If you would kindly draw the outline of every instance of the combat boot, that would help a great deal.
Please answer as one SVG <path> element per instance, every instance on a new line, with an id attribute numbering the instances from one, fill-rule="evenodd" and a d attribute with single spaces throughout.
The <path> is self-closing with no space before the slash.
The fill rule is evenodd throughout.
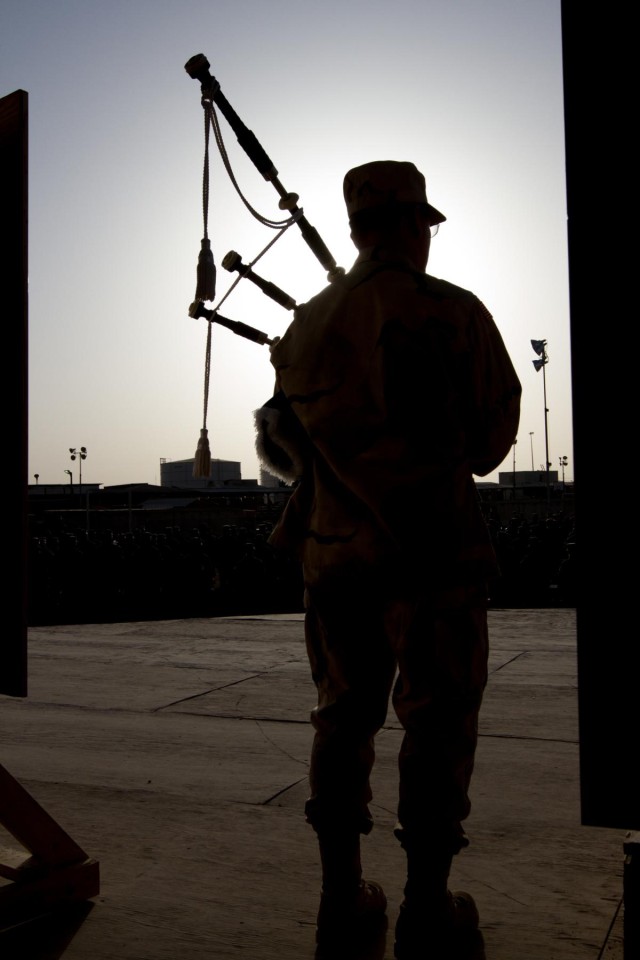
<path id="1" fill-rule="evenodd" d="M 479 927 L 479 913 L 471 895 L 463 891 L 447 891 L 445 899 L 436 904 L 433 900 L 418 902 L 406 898 L 401 905 L 395 929 L 394 955 L 397 960 L 484 960 L 484 943 Z"/>
<path id="2" fill-rule="evenodd" d="M 338 957 L 352 950 L 354 946 L 379 933 L 386 922 L 387 899 L 381 886 L 376 882 L 363 880 L 360 853 L 360 834 L 352 832 L 324 832 L 317 832 L 322 866 L 322 890 L 316 924 L 317 957 Z"/>
<path id="3" fill-rule="evenodd" d="M 440 844 L 409 837 L 403 830 L 397 830 L 396 834 L 407 854 L 407 878 L 395 930 L 394 957 L 399 960 L 484 960 L 483 940 L 479 930 L 479 913 L 471 895 L 463 891 L 450 891 L 447 886 L 454 853 L 450 849 Z"/>

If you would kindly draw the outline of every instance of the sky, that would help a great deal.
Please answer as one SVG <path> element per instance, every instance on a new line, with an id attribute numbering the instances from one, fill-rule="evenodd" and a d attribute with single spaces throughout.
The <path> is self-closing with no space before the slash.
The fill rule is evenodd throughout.
<path id="1" fill-rule="evenodd" d="M 201 427 L 208 427 L 212 457 L 240 462 L 243 479 L 259 477 L 252 413 L 272 395 L 274 378 L 267 346 L 253 343 L 216 324 L 212 327 L 208 401 L 205 406 L 207 321 L 190 317 L 203 224 L 204 119 L 199 82 L 187 75 L 185 63 L 203 53 L 227 101 L 272 160 L 284 189 L 299 194 L 299 205 L 339 265 L 348 269 L 355 259 L 342 198 L 342 179 L 349 168 L 374 159 L 412 160 L 426 176 L 428 199 L 448 217 L 432 243 L 428 272 L 477 293 L 496 321 L 523 386 L 522 412 L 517 442 L 491 480 L 501 471 L 542 469 L 545 461 L 545 398 L 549 462 L 560 473 L 560 457 L 567 457 L 566 480 L 573 479 L 570 346 L 560 0 L 326 0 L 322 5 L 301 0 L 178 0 L 3 0 L 0 9 L 0 98 L 22 89 L 29 95 L 29 483 L 67 483 L 67 469 L 80 479 L 68 448 L 87 447 L 81 481 L 94 484 L 160 483 L 160 461 L 193 458 Z M 283 334 L 293 315 L 245 280 L 221 267 L 225 254 L 234 249 L 261 276 L 302 304 L 327 284 L 326 272 L 294 225 L 261 256 L 277 235 L 252 216 L 247 204 L 267 220 L 282 221 L 278 192 L 255 168 L 220 109 L 216 108 L 226 152 L 241 198 L 210 135 L 208 229 L 217 270 L 216 299 L 222 315 L 253 326 L 272 338 Z M 548 365 L 537 373 L 531 340 L 547 340 Z"/>

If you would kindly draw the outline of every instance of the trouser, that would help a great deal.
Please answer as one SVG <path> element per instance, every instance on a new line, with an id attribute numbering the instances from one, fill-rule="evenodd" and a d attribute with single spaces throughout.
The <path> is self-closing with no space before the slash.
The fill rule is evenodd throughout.
<path id="1" fill-rule="evenodd" d="M 306 588 L 305 639 L 318 699 L 310 718 L 315 731 L 310 762 L 310 795 L 305 808 L 307 820 L 318 832 L 336 829 L 368 833 L 372 827 L 370 775 L 375 757 L 374 738 L 385 722 L 390 697 L 404 733 L 399 755 L 399 791 L 397 835 L 403 844 L 412 838 L 422 845 L 444 845 L 454 853 L 468 842 L 461 825 L 470 813 L 469 788 L 477 742 L 478 716 L 487 679 L 488 637 L 485 591 L 477 588 L 459 590 L 433 598 L 399 597 L 379 582 L 351 579 Z"/>

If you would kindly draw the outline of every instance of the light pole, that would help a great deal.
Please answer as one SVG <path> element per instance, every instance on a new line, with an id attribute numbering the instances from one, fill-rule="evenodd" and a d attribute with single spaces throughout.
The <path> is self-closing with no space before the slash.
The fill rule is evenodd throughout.
<path id="1" fill-rule="evenodd" d="M 33 475 L 36 483 L 36 487 L 38 484 L 39 478 L 39 474 L 37 473 Z"/>
<path id="2" fill-rule="evenodd" d="M 87 448 L 83 446 L 78 449 L 74 448 L 69 448 L 70 458 L 72 461 L 79 460 L 79 494 L 82 495 L 82 461 L 86 459 L 87 455 Z"/>
<path id="3" fill-rule="evenodd" d="M 542 369 L 543 375 L 544 418 L 545 432 L 545 467 L 547 498 L 547 507 L 549 510 L 550 502 L 550 477 L 549 470 L 551 465 L 549 459 L 548 432 L 548 413 L 546 393 L 546 377 L 545 368 L 548 361 L 548 356 L 546 352 L 547 340 L 532 340 L 530 341 L 534 352 L 538 355 L 538 359 L 532 361 L 532 362 L 537 373 Z"/>
<path id="4" fill-rule="evenodd" d="M 534 433 L 532 430 L 530 433 L 529 431 L 531 450 L 531 467 L 532 473 L 534 470 L 534 464 L 533 443 L 533 437 Z"/>
<path id="5" fill-rule="evenodd" d="M 565 484 L 565 469 L 568 464 L 568 456 L 560 456 L 559 461 L 562 473 L 562 487 L 564 492 Z"/>
<path id="6" fill-rule="evenodd" d="M 73 474 L 71 470 L 67 469 L 64 470 L 65 474 L 69 475 L 70 479 L 70 490 L 72 496 L 73 494 Z"/>

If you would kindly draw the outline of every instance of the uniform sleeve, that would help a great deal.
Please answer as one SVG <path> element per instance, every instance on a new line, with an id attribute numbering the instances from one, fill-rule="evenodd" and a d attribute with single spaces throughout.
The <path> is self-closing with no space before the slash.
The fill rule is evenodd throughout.
<path id="1" fill-rule="evenodd" d="M 481 301 L 476 299 L 469 334 L 469 341 L 471 346 L 469 380 L 471 392 L 468 406 L 467 451 L 473 474 L 484 476 L 497 468 L 507 456 L 517 436 L 520 414 L 520 407 L 522 388 L 501 335 L 490 313 Z"/>

